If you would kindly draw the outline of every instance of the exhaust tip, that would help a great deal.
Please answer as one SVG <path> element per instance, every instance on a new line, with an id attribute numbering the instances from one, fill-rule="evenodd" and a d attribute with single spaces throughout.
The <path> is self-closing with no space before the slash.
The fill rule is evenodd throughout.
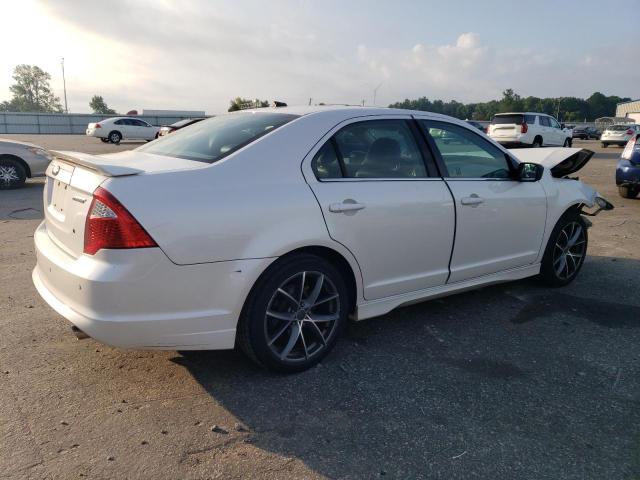
<path id="1" fill-rule="evenodd" d="M 77 327 L 78 326 L 73 325 L 72 327 L 71 325 L 71 330 L 78 340 L 82 340 L 91 337 L 86 333 Z"/>

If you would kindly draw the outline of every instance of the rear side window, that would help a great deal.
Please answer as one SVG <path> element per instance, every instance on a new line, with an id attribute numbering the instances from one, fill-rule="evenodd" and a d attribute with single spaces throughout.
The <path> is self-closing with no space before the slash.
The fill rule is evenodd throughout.
<path id="1" fill-rule="evenodd" d="M 330 140 L 319 150 L 312 161 L 312 167 L 318 179 L 329 179 L 342 178 L 342 173 L 340 164 L 334 147 L 333 140 Z"/>
<path id="2" fill-rule="evenodd" d="M 427 177 L 425 163 L 412 131 L 405 120 L 372 120 L 349 124 L 334 135 L 333 140 L 338 158 L 342 163 L 342 170 L 345 177 L 350 178 L 422 178 Z"/>
<path id="3" fill-rule="evenodd" d="M 526 123 L 530 125 L 534 125 L 536 121 L 536 115 L 530 115 L 528 114 L 524 116 L 525 118 Z"/>
<path id="4" fill-rule="evenodd" d="M 495 125 L 504 124 L 522 124 L 524 120 L 524 115 L 518 114 L 511 115 L 497 115 L 493 117 L 491 123 Z"/>
<path id="5" fill-rule="evenodd" d="M 295 119 L 298 115 L 282 113 L 252 112 L 240 112 L 217 116 L 197 123 L 186 129 L 181 129 L 170 135 L 161 137 L 157 140 L 135 150 L 143 152 L 211 163 L 215 162 Z"/>
<path id="6" fill-rule="evenodd" d="M 126 119 L 121 119 L 114 122 L 115 125 L 128 125 L 128 120 Z"/>

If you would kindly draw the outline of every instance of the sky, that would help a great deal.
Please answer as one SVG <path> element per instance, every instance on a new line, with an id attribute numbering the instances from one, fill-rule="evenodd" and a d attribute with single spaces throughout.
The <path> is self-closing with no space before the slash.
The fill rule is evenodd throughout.
<path id="1" fill-rule="evenodd" d="M 0 101 L 11 99 L 12 68 L 21 63 L 37 65 L 50 73 L 55 94 L 64 99 L 60 59 L 64 57 L 69 112 L 88 113 L 90 97 L 101 94 L 110 107 L 120 111 L 151 109 L 205 110 L 209 115 L 226 111 L 230 100 L 236 96 L 284 101 L 291 105 L 314 103 L 362 103 L 382 105 L 423 96 L 433 99 L 475 102 L 501 98 L 501 92 L 510 87 L 523 96 L 589 96 L 592 92 L 640 98 L 640 0 L 524 1 L 332 0 L 110 0 L 103 2 L 68 0 L 0 0 L 3 46 L 0 52 Z"/>

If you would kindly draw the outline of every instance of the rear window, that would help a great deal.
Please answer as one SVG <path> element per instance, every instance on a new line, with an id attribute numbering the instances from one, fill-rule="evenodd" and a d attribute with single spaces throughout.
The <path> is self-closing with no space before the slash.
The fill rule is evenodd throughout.
<path id="1" fill-rule="evenodd" d="M 137 150 L 148 153 L 199 161 L 209 163 L 213 163 L 229 155 L 235 151 L 251 143 L 262 136 L 295 119 L 297 115 L 281 113 L 251 112 L 242 112 L 217 116 L 197 123 L 187 129 L 181 129 L 171 135 L 162 137 L 153 142 L 138 148 Z"/>
<path id="2" fill-rule="evenodd" d="M 633 127 L 631 126 L 633 125 L 613 125 L 607 128 L 607 129 L 611 131 L 625 131 Z"/>
<path id="3" fill-rule="evenodd" d="M 523 124 L 524 115 L 520 114 L 514 115 L 497 115 L 493 117 L 491 123 L 495 125 L 498 124 Z"/>

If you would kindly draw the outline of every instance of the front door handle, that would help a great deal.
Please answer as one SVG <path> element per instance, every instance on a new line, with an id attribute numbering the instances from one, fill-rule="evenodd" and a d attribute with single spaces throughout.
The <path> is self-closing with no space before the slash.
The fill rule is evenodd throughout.
<path id="1" fill-rule="evenodd" d="M 462 205 L 477 206 L 483 203 L 484 199 L 480 197 L 476 194 L 472 194 L 468 197 L 464 197 L 460 200 Z"/>
<path id="2" fill-rule="evenodd" d="M 329 205 L 329 211 L 334 213 L 338 213 L 353 212 L 364 209 L 366 205 L 355 202 L 354 200 L 348 201 L 344 200 L 346 201 L 342 203 L 334 203 Z"/>

